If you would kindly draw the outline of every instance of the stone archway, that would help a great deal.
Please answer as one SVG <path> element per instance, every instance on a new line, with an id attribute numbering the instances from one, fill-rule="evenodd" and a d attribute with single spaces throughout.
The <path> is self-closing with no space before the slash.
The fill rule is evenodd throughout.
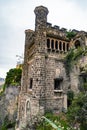
<path id="1" fill-rule="evenodd" d="M 79 39 L 78 41 L 77 39 L 74 43 L 74 45 L 76 49 L 81 46 Z"/>
<path id="2" fill-rule="evenodd" d="M 25 107 L 25 111 L 26 119 L 29 123 L 31 119 L 31 108 L 30 99 L 27 99 L 26 102 Z"/>

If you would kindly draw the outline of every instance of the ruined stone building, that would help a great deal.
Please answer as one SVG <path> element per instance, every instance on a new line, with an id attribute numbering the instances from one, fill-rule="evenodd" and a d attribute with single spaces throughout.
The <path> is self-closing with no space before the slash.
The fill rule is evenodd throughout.
<path id="1" fill-rule="evenodd" d="M 70 75 L 70 77 L 67 76 L 65 66 L 65 56 L 70 49 L 71 47 L 76 48 L 79 46 L 87 46 L 87 34 L 83 31 L 72 30 L 77 34 L 73 39 L 69 40 L 66 36 L 66 31 L 68 31 L 64 28 L 60 28 L 59 26 L 52 26 L 50 22 L 49 24 L 47 21 L 47 16 L 49 12 L 47 8 L 42 6 L 38 6 L 40 7 L 36 7 L 34 11 L 35 15 L 35 29 L 34 31 L 29 29 L 25 31 L 25 45 L 24 62 L 22 80 L 21 86 L 21 90 L 19 95 L 18 116 L 19 127 L 21 130 L 21 127 L 31 124 L 31 122 L 34 122 L 37 116 L 38 115 L 42 115 L 47 111 L 51 111 L 55 113 L 57 113 L 63 110 L 63 109 L 67 109 L 67 91 L 70 89 L 77 93 L 79 92 L 78 86 L 79 82 L 78 75 L 76 74 L 79 74 L 79 69 L 77 68 L 76 67 Z"/>

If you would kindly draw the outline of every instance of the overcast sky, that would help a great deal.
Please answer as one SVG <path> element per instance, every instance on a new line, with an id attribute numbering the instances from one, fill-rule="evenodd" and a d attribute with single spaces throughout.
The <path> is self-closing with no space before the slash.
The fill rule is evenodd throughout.
<path id="1" fill-rule="evenodd" d="M 27 29 L 33 29 L 34 31 L 35 25 L 35 19 L 34 10 L 36 6 L 42 5 L 47 7 L 49 11 L 48 18 L 48 22 L 52 23 L 52 25 L 57 25 L 61 27 L 67 28 L 68 30 L 70 29 L 74 29 L 87 31 L 87 0 L 0 0 L 0 77 L 5 77 L 7 71 L 8 73 L 9 69 L 14 68 L 16 67 L 17 59 L 16 55 L 20 55 L 21 56 L 24 52 L 24 45 L 25 35 L 24 31 Z"/>

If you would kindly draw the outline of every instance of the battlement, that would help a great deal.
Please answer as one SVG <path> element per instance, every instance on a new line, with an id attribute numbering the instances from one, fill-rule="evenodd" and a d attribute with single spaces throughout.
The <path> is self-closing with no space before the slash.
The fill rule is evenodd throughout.
<path id="1" fill-rule="evenodd" d="M 29 29 L 28 29 L 24 31 L 26 32 L 25 33 L 31 32 L 35 32 L 33 30 Z"/>
<path id="2" fill-rule="evenodd" d="M 63 28 L 60 28 L 60 27 L 56 25 L 52 26 L 52 24 L 51 23 L 47 23 L 47 27 L 46 32 L 48 37 L 52 37 L 58 39 L 66 41 L 70 41 L 69 40 L 66 36 L 67 29 Z"/>
<path id="3" fill-rule="evenodd" d="M 56 25 L 52 26 L 52 24 L 47 22 L 47 28 L 51 28 L 54 29 L 58 31 L 66 32 L 67 30 L 67 29 L 62 27 L 61 29 L 60 26 Z"/>

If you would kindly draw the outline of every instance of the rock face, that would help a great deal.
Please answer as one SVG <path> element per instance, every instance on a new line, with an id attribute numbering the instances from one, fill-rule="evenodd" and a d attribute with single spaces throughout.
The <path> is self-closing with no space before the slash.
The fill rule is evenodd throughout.
<path id="1" fill-rule="evenodd" d="M 10 86 L 7 88 L 6 89 L 3 95 L 1 96 L 0 97 L 0 126 L 3 124 L 5 119 L 8 118 L 8 120 L 14 122 L 12 121 L 16 121 L 17 116 L 17 112 L 18 108 L 17 110 L 18 102 L 19 87 L 17 86 Z"/>
<path id="2" fill-rule="evenodd" d="M 66 30 L 65 28 L 61 28 L 61 29 L 57 26 L 52 27 L 51 23 L 47 23 L 47 16 L 48 12 L 49 12 L 47 8 L 42 6 L 40 6 L 35 8 L 34 13 L 35 11 L 35 31 L 30 30 L 30 29 L 25 31 L 26 36 L 25 39 L 25 47 L 24 62 L 22 79 L 21 90 L 19 95 L 18 108 L 18 119 L 17 124 L 20 130 L 23 128 L 30 127 L 36 122 L 38 114 L 42 116 L 46 111 L 51 111 L 55 113 L 58 113 L 64 109 L 64 108 L 67 109 L 67 93 L 68 89 L 72 89 L 75 93 L 79 91 L 78 89 L 79 79 L 78 74 L 79 76 L 79 69 L 78 71 L 74 69 L 70 75 L 70 77 L 67 76 L 66 71 L 64 58 L 66 54 L 70 49 L 71 47 L 78 48 L 78 46 L 86 46 L 87 44 L 87 34 L 84 32 L 79 32 L 74 30 L 77 34 L 75 38 L 70 40 L 66 37 Z"/>

